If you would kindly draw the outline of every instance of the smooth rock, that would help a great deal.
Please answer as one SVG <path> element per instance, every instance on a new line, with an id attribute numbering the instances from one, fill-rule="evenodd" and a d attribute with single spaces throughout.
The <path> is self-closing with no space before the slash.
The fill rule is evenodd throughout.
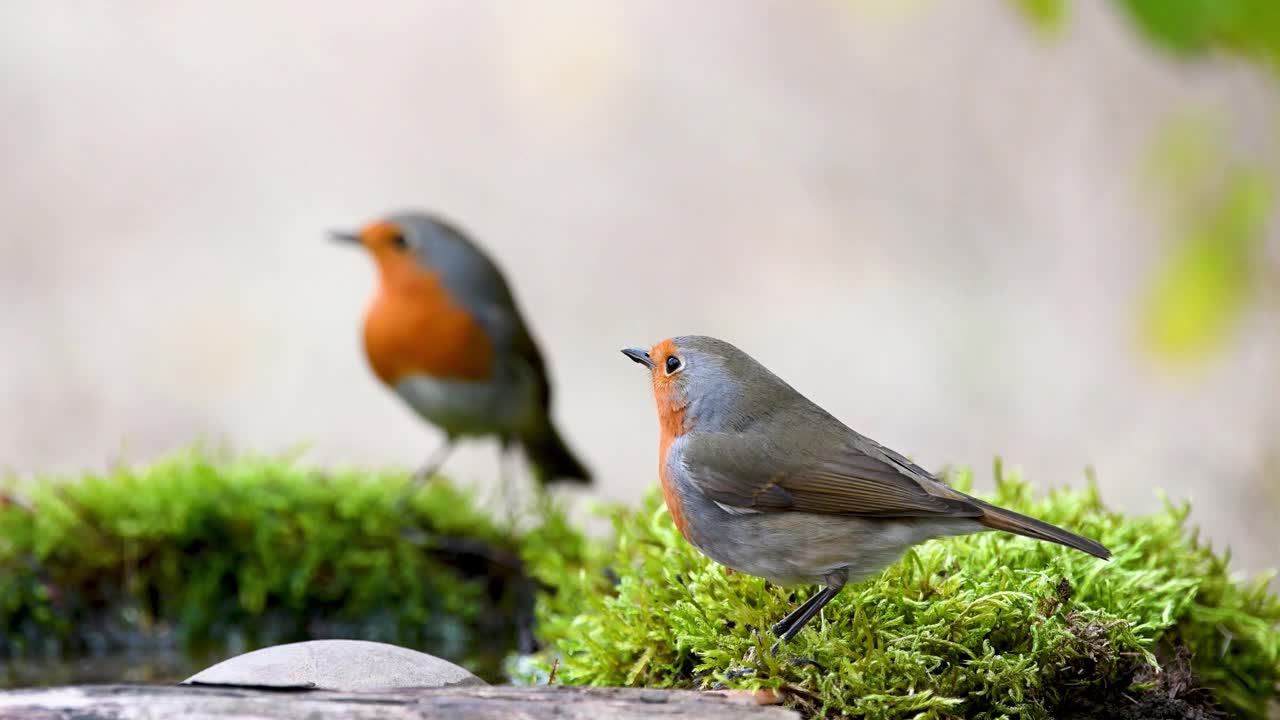
<path id="1" fill-rule="evenodd" d="M 222 661 L 188 678 L 181 684 L 271 688 L 278 689 L 309 689 L 347 691 L 401 688 L 435 688 L 486 684 L 483 680 L 455 664 L 428 654 L 388 644 L 355 640 L 315 640 L 263 648 Z"/>

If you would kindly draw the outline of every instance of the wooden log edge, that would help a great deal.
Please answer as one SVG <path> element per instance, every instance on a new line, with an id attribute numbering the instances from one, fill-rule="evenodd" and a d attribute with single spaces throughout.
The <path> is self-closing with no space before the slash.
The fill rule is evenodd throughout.
<path id="1" fill-rule="evenodd" d="M 652 718 L 705 718 L 709 720 L 799 720 L 799 714 L 776 705 L 761 705 L 775 697 L 741 692 L 568 687 L 463 687 L 352 692 L 273 690 L 218 686 L 102 685 L 23 689 L 0 692 L 0 718 L 18 720 L 152 720 L 186 718 L 229 720 L 367 720 L 378 719 L 401 720 L 646 720 Z"/>

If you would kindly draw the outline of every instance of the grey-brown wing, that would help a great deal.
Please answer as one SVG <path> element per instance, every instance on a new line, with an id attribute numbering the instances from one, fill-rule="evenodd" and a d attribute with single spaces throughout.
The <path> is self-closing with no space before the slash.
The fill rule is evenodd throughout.
<path id="1" fill-rule="evenodd" d="M 483 304 L 473 303 L 470 308 L 493 341 L 495 350 L 500 357 L 506 357 L 519 364 L 531 374 L 536 384 L 537 396 L 542 407 L 549 407 L 551 392 L 545 360 L 538 346 L 513 303 L 491 303 Z"/>
<path id="2" fill-rule="evenodd" d="M 515 338 L 513 349 L 517 355 L 528 363 L 534 374 L 537 385 L 537 391 L 541 406 L 545 409 L 549 408 L 551 392 L 547 369 L 542 355 L 536 343 L 525 327 L 521 326 L 520 331 Z"/>
<path id="3" fill-rule="evenodd" d="M 430 243 L 425 249 L 424 265 L 437 269 L 451 297 L 465 308 L 484 328 L 500 358 L 510 358 L 533 376 L 541 408 L 548 408 L 550 401 L 550 389 L 545 361 L 526 325 L 509 285 L 495 261 L 462 230 L 445 219 L 433 216 L 429 219 L 438 232 L 429 235 Z"/>
<path id="4" fill-rule="evenodd" d="M 720 504 L 766 512 L 789 510 L 816 513 L 879 517 L 918 517 L 925 516 L 980 517 L 983 511 L 961 494 L 950 489 L 896 453 L 886 453 L 880 445 L 850 431 L 835 441 L 791 449 L 789 454 L 761 434 L 698 433 L 685 444 L 681 459 L 687 471 L 705 495 Z"/>

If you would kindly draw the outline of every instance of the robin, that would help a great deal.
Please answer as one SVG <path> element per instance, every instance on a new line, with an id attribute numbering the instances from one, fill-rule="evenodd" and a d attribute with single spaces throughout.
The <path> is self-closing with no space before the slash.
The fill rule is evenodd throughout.
<path id="1" fill-rule="evenodd" d="M 366 355 L 374 374 L 418 414 L 444 431 L 445 441 L 414 476 L 419 482 L 438 471 L 459 439 L 468 436 L 497 436 L 504 453 L 514 443 L 520 444 L 540 485 L 556 481 L 590 483 L 590 473 L 568 448 L 550 418 L 551 390 L 545 362 L 521 315 L 509 287 L 494 262 L 459 229 L 440 218 L 424 213 L 402 213 L 371 223 L 358 232 L 331 232 L 333 240 L 362 245 L 372 256 L 378 268 L 379 286 L 364 318 L 363 338 Z"/>
<path id="2" fill-rule="evenodd" d="M 680 533 L 703 554 L 726 567 L 782 585 L 821 584 L 823 588 L 771 628 L 781 643 L 789 642 L 847 583 L 867 578 L 898 559 L 908 547 L 934 538 L 997 530 L 1053 542 L 1106 559 L 1111 553 L 1099 543 L 1041 521 L 990 504 L 956 491 L 901 455 L 850 429 L 738 348 L 726 342 L 702 335 L 668 338 L 649 349 L 629 348 L 621 352 L 650 371 L 660 427 L 659 474 L 666 505 Z"/>

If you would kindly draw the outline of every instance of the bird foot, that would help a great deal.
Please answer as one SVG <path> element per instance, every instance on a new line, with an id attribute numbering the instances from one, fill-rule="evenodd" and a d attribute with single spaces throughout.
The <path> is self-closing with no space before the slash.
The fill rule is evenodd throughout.
<path id="1" fill-rule="evenodd" d="M 811 658 L 799 656 L 791 658 L 790 663 L 795 666 L 811 666 L 816 668 L 821 672 L 825 672 L 825 668 L 815 660 Z"/>

